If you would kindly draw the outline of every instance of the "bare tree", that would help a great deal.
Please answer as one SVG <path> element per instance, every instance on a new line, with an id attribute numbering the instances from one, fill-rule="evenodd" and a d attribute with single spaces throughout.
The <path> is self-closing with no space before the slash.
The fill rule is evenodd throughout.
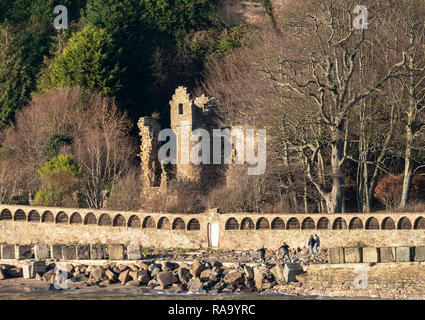
<path id="1" fill-rule="evenodd" d="M 82 165 L 84 173 L 84 183 L 82 192 L 89 206 L 95 208 L 102 208 L 105 197 L 104 192 L 112 187 L 112 183 L 117 181 L 128 171 L 136 157 L 136 150 L 134 141 L 129 136 L 131 124 L 127 119 L 125 114 L 121 114 L 115 105 L 106 98 L 95 96 L 89 107 L 81 110 L 76 116 L 75 123 L 78 129 L 75 131 L 73 147 L 73 152 L 78 162 Z"/>
<path id="2" fill-rule="evenodd" d="M 315 143 L 310 142 L 301 146 L 306 157 L 307 173 L 309 178 L 326 202 L 327 212 L 343 212 L 343 205 L 345 176 L 342 168 L 347 158 L 348 133 L 347 120 L 353 109 L 364 99 L 380 88 L 389 79 L 399 75 L 399 71 L 406 61 L 406 54 L 404 50 L 400 53 L 399 61 L 383 70 L 373 70 L 377 73 L 381 73 L 378 79 L 370 81 L 361 87 L 355 79 L 359 76 L 359 53 L 366 43 L 374 38 L 367 38 L 367 29 L 357 30 L 353 24 L 353 10 L 356 2 L 348 0 L 322 0 L 314 4 L 305 0 L 297 3 L 292 10 L 287 12 L 285 26 L 286 36 L 284 40 L 278 38 L 264 50 L 264 56 L 258 67 L 274 87 L 280 87 L 285 91 L 293 93 L 304 99 L 304 107 L 314 109 L 316 123 L 322 128 L 325 139 L 321 138 Z M 331 187 L 329 188 L 320 181 L 320 175 L 314 174 L 314 169 L 317 165 L 320 151 L 329 146 L 329 159 L 331 170 Z M 376 8 L 377 4 L 370 3 L 369 8 Z M 373 28 L 373 24 L 369 23 L 369 30 Z"/>
<path id="3" fill-rule="evenodd" d="M 11 172 L 4 171 L 5 175 L 4 180 L 15 178 L 18 190 L 24 190 L 33 196 L 40 187 L 40 178 L 37 170 L 43 166 L 44 162 L 60 153 L 71 153 L 83 168 L 84 174 L 84 183 L 80 192 L 90 207 L 99 208 L 103 207 L 104 194 L 135 164 L 137 151 L 134 140 L 129 136 L 131 125 L 125 114 L 120 113 L 115 105 L 106 98 L 85 92 L 78 88 L 61 88 L 34 97 L 30 105 L 17 113 L 15 127 L 5 130 L 2 145 L 2 151 L 5 156 L 5 160 L 11 161 L 20 167 L 15 176 L 10 177 Z"/>
<path id="4" fill-rule="evenodd" d="M 400 47 L 409 47 L 406 51 L 407 62 L 403 68 L 405 75 L 398 79 L 398 84 L 402 89 L 401 97 L 403 98 L 401 109 L 404 115 L 403 119 L 405 132 L 404 171 L 403 186 L 400 204 L 400 208 L 406 207 L 409 199 L 413 176 L 415 169 L 415 158 L 418 148 L 423 149 L 423 145 L 416 145 L 418 141 L 419 136 L 424 133 L 425 127 L 425 56 L 424 52 L 425 46 L 425 4 L 423 1 L 409 0 L 394 3 L 394 10 L 398 13 L 403 12 L 393 26 L 392 31 L 395 36 L 395 46 Z"/>

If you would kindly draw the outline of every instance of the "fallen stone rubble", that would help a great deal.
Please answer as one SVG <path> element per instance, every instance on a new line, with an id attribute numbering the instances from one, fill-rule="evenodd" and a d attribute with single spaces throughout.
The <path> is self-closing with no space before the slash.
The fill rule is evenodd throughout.
<path id="1" fill-rule="evenodd" d="M 0 265 L 0 279 L 21 277 L 32 278 L 46 282 L 50 288 L 55 283 L 78 284 L 79 287 L 90 286 L 102 287 L 114 284 L 139 287 L 171 293 L 226 293 L 239 292 L 243 293 L 276 291 L 280 287 L 294 282 L 298 283 L 297 277 L 305 272 L 305 266 L 311 263 L 326 263 L 326 251 L 322 250 L 318 256 L 313 258 L 305 251 L 294 252 L 290 259 L 283 260 L 276 255 L 269 254 L 265 263 L 260 262 L 255 252 L 231 251 L 213 253 L 200 250 L 192 253 L 163 255 L 157 259 L 145 259 L 138 261 L 119 262 L 109 261 L 101 265 L 91 265 L 50 260 L 31 260 L 19 267 L 6 264 Z"/>

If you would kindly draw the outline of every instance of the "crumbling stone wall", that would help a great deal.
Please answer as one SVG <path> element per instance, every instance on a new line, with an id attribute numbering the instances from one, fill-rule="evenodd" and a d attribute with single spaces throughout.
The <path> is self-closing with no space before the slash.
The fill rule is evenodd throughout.
<path id="1" fill-rule="evenodd" d="M 221 163 L 214 164 L 213 129 L 224 129 L 220 119 L 216 113 L 216 100 L 202 95 L 193 100 L 185 87 L 180 86 L 175 91 L 170 102 L 170 118 L 171 128 L 174 132 L 177 145 L 176 155 L 175 173 L 177 180 L 189 182 L 199 186 L 200 192 L 207 193 L 216 186 L 222 186 L 230 184 L 232 179 L 232 170 L 236 165 L 236 138 L 231 142 L 233 151 L 232 158 L 232 164 L 224 164 L 224 156 L 225 144 L 229 142 L 222 138 L 221 151 Z M 141 159 L 142 181 L 142 198 L 157 191 L 158 186 L 165 193 L 168 178 L 163 166 L 159 161 L 158 154 L 161 144 L 158 140 L 158 136 L 161 129 L 159 123 L 151 117 L 141 117 L 138 123 L 141 139 L 141 151 L 139 155 Z M 198 129 L 205 129 L 209 134 L 210 143 L 209 150 L 209 163 L 193 164 L 190 160 L 191 149 L 200 141 L 191 141 L 190 136 L 193 131 Z M 235 129 L 245 129 L 240 127 L 235 128 L 225 127 L 231 131 Z M 257 147 L 256 138 L 252 144 Z M 249 144 L 245 140 L 245 149 Z M 187 141 L 182 140 L 183 136 Z"/>
<path id="2" fill-rule="evenodd" d="M 213 164 L 213 129 L 218 129 L 217 118 L 214 111 L 214 100 L 202 95 L 192 100 L 189 93 L 187 92 L 187 88 L 180 86 L 176 90 L 170 102 L 170 112 L 171 128 L 175 131 L 177 140 L 177 158 L 178 162 L 176 166 L 177 179 L 190 181 L 200 185 L 201 189 L 207 191 L 216 184 L 224 182 L 224 176 L 223 166 L 218 164 Z M 190 160 L 190 151 L 197 142 L 193 141 L 189 141 L 189 148 L 183 148 L 182 140 L 182 129 L 189 133 L 200 128 L 207 130 L 210 136 L 210 164 L 204 164 L 196 165 L 192 163 L 181 163 L 182 156 Z"/>
<path id="3" fill-rule="evenodd" d="M 160 130 L 160 126 L 156 119 L 149 117 L 141 117 L 138 122 L 138 126 L 140 130 L 141 143 L 139 156 L 141 160 L 141 172 L 142 170 L 141 178 L 142 192 L 147 192 L 153 187 L 161 187 L 161 178 L 165 173 L 157 155 L 161 145 L 158 137 Z"/>

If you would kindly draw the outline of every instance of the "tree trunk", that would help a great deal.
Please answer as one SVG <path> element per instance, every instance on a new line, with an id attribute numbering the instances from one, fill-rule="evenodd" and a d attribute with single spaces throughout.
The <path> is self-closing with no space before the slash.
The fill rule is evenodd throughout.
<path id="1" fill-rule="evenodd" d="M 332 180 L 332 190 L 325 198 L 328 213 L 341 213 L 343 210 L 344 188 L 344 176 L 342 170 L 342 161 L 343 157 L 344 141 L 341 139 L 337 139 L 331 146 L 331 153 Z"/>
<path id="2" fill-rule="evenodd" d="M 409 96 L 409 102 L 407 114 L 406 133 L 405 167 L 404 170 L 403 186 L 401 200 L 400 204 L 400 208 L 404 208 L 407 204 L 409 200 L 410 194 L 411 185 L 413 169 L 412 158 L 412 150 L 414 137 L 413 124 L 416 115 L 415 112 L 416 105 L 414 99 L 414 78 L 411 70 L 409 72 L 409 77 L 410 75 L 408 92 Z M 413 70 L 414 66 L 414 59 L 411 54 L 409 57 L 409 69 Z M 410 38 L 410 42 L 412 45 L 413 40 Z"/>
<path id="3" fill-rule="evenodd" d="M 413 169 L 413 166 L 411 158 L 413 138 L 413 135 L 411 127 L 407 126 L 406 131 L 406 144 L 405 159 L 405 163 L 402 194 L 401 198 L 400 207 L 401 208 L 405 207 L 409 201 Z"/>

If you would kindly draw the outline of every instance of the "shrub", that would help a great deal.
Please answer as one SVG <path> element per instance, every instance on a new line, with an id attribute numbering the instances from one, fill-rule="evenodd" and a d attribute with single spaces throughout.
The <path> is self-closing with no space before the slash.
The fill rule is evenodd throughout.
<path id="1" fill-rule="evenodd" d="M 166 192 L 149 193 L 142 196 L 141 203 L 142 207 L 146 210 L 160 212 L 183 213 L 199 213 L 204 212 L 206 208 L 205 201 L 205 197 L 198 185 L 188 181 L 177 180 L 173 179 L 168 184 Z"/>
<path id="2" fill-rule="evenodd" d="M 81 167 L 75 162 L 72 156 L 62 154 L 46 162 L 42 168 L 38 170 L 42 183 L 42 187 L 36 194 L 34 201 L 34 205 L 59 206 L 78 206 L 78 199 L 75 195 L 75 193 L 78 189 L 82 175 Z"/>
<path id="3" fill-rule="evenodd" d="M 138 210 L 139 208 L 140 186 L 140 176 L 137 169 L 132 169 L 120 179 L 112 185 L 110 195 L 106 202 L 106 208 L 116 210 L 125 210 L 129 211 L 134 210 Z"/>

